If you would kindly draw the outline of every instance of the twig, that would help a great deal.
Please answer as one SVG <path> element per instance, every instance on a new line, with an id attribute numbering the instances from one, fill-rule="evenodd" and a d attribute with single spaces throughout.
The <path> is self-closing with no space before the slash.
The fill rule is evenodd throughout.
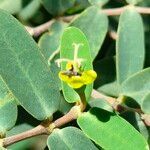
<path id="1" fill-rule="evenodd" d="M 112 30 L 113 31 L 109 31 L 109 36 L 114 40 L 115 40 L 119 37 L 118 36 L 116 32 Z"/>
<path id="2" fill-rule="evenodd" d="M 54 130 L 52 129 L 57 128 L 67 123 L 73 121 L 71 120 L 78 119 L 76 118 L 80 115 L 81 111 L 80 106 L 76 106 L 72 107 L 70 111 L 67 114 L 53 122 L 53 123 L 50 122 L 44 123 L 32 129 L 19 134 L 4 138 L 3 140 L 2 138 L 2 143 L 1 141 L 3 147 L 6 147 L 12 144 L 28 138 L 33 137 L 39 135 L 45 134 L 49 134 Z"/>
<path id="3" fill-rule="evenodd" d="M 33 27 L 25 26 L 26 29 L 30 34 L 31 35 L 35 37 L 37 37 L 44 32 L 47 31 L 54 22 L 56 20 L 61 20 L 65 22 L 69 22 L 77 15 L 72 15 L 74 16 L 67 16 L 61 17 L 57 19 L 58 18 L 50 20 L 47 22 L 36 27 Z"/>
<path id="4" fill-rule="evenodd" d="M 67 114 L 60 118 L 53 122 L 55 123 L 52 123 L 56 126 L 54 127 L 57 128 L 61 126 L 74 120 L 78 118 L 77 117 L 81 114 L 81 110 L 79 106 L 76 106 L 72 107 L 72 108 Z"/>
<path id="5" fill-rule="evenodd" d="M 25 26 L 26 29 L 30 34 L 31 35 L 35 37 L 38 37 L 39 35 L 47 30 L 48 30 L 49 27 L 53 24 L 54 20 L 53 19 L 39 26 L 35 27 L 31 27 Z"/>
<path id="6" fill-rule="evenodd" d="M 8 146 L 12 144 L 28 138 L 43 134 L 48 134 L 48 130 L 46 130 L 46 128 L 42 125 L 38 125 L 38 126 L 32 129 L 19 134 L 4 138 L 3 141 L 3 145 L 4 147 Z"/>
<path id="7" fill-rule="evenodd" d="M 144 7 L 139 7 L 135 6 L 130 5 L 126 6 L 118 8 L 104 9 L 100 11 L 103 13 L 104 13 L 109 16 L 116 16 L 121 14 L 126 8 L 130 7 L 134 7 L 137 12 L 141 14 L 150 14 L 150 8 Z"/>
<path id="8" fill-rule="evenodd" d="M 55 20 L 63 20 L 65 22 L 69 22 L 77 16 L 79 15 L 73 15 L 71 16 L 64 16 L 59 18 L 53 19 L 45 23 L 40 25 L 41 26 L 33 27 L 25 26 L 25 27 L 30 34 L 35 37 L 37 37 L 48 29 L 52 24 Z M 99 11 L 107 15 L 108 16 L 114 16 L 119 15 L 128 7 L 133 7 L 135 6 L 133 6 L 127 6 L 118 8 L 104 9 Z M 150 8 L 142 7 L 135 7 L 136 10 L 138 12 L 142 14 L 150 14 Z M 115 40 L 116 39 L 116 35 L 114 34 L 112 34 L 112 36 Z"/>
<path id="9" fill-rule="evenodd" d="M 127 106 L 122 105 L 121 102 L 123 100 L 119 100 L 119 98 L 117 99 L 107 96 L 95 90 L 94 91 L 93 89 L 91 97 L 92 96 L 93 98 L 97 98 L 101 99 L 105 101 L 113 107 L 113 109 L 119 112 L 126 111 L 130 111 L 138 113 L 141 117 L 141 118 L 145 124 L 146 126 L 150 126 L 150 115 L 146 114 L 145 115 L 141 109 L 131 108 Z"/>

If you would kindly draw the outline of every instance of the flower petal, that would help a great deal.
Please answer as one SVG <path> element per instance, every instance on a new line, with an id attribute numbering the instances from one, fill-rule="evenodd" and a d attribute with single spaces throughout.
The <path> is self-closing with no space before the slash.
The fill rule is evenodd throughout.
<path id="1" fill-rule="evenodd" d="M 64 71 L 60 71 L 59 74 L 59 78 L 63 81 L 68 82 L 69 78 L 68 76 L 64 74 Z"/>
<path id="2" fill-rule="evenodd" d="M 81 76 L 73 76 L 69 79 L 71 80 L 67 80 L 69 81 L 67 82 L 69 86 L 75 89 L 82 87 L 84 85 L 83 78 L 82 80 Z"/>
<path id="3" fill-rule="evenodd" d="M 87 70 L 89 71 L 85 71 L 81 74 L 83 75 L 81 76 L 84 81 L 84 84 L 90 84 L 96 79 L 97 75 L 95 71 L 93 70 Z"/>

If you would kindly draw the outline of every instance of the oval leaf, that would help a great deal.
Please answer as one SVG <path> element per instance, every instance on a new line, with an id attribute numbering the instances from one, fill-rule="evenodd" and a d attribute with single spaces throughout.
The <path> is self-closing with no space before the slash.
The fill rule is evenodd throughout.
<path id="1" fill-rule="evenodd" d="M 145 0 L 126 0 L 127 3 L 135 5 L 136 4 Z"/>
<path id="2" fill-rule="evenodd" d="M 8 89 L 6 85 L 2 79 L 0 75 L 0 136 L 5 134 L 7 130 L 8 130 L 14 126 L 16 122 L 17 118 L 17 105 L 15 101 L 15 98 L 14 97 Z"/>
<path id="3" fill-rule="evenodd" d="M 74 127 L 69 127 L 65 128 L 60 130 L 60 129 L 53 130 L 55 131 L 49 136 L 47 143 L 49 149 L 52 150 L 98 150 L 94 144 L 84 135 L 82 131 Z"/>
<path id="4" fill-rule="evenodd" d="M 93 5 L 95 5 L 102 6 L 108 2 L 110 0 L 87 0 Z"/>
<path id="5" fill-rule="evenodd" d="M 22 0 L 0 0 L 0 9 L 6 10 L 7 11 L 12 14 L 18 13 L 22 8 Z"/>
<path id="6" fill-rule="evenodd" d="M 142 101 L 143 101 L 142 105 L 142 109 L 145 113 L 150 114 L 150 91 L 149 89 L 149 93 L 144 97 Z"/>
<path id="7" fill-rule="evenodd" d="M 143 66 L 145 53 L 144 42 L 144 36 L 143 23 L 141 17 L 134 9 L 135 8 L 129 8 L 122 13 L 120 17 L 118 31 L 118 37 L 116 43 L 116 56 L 117 76 L 117 80 L 119 84 L 120 84 L 133 74 L 141 70 L 142 70 Z"/>
<path id="8" fill-rule="evenodd" d="M 40 120 L 43 120 L 49 117 L 58 109 L 59 105 L 59 88 L 55 83 L 55 79 L 47 64 L 45 63 L 44 59 L 39 50 L 36 44 L 19 22 L 10 15 L 4 11 L 0 11 L 0 19 L 2 20 L 0 23 L 0 62 L 0 73 L 3 79 L 6 83 L 8 87 L 16 98 L 17 98 L 21 105 L 31 114 L 36 118 Z"/>
<path id="9" fill-rule="evenodd" d="M 128 79 L 122 84 L 122 95 L 125 95 L 131 97 L 137 101 L 141 106 L 143 101 L 142 98 L 146 95 L 144 94 L 150 93 L 150 68 L 147 68 L 140 72 L 135 74 L 135 75 L 132 76 Z"/>
<path id="10" fill-rule="evenodd" d="M 67 10 L 73 6 L 75 2 L 75 0 L 41 0 L 42 3 L 46 10 L 51 14 L 55 16 L 57 15 L 61 15 Z"/>
<path id="11" fill-rule="evenodd" d="M 79 44 L 79 43 L 83 44 L 83 45 L 79 47 L 78 54 L 78 58 L 81 58 L 85 60 L 82 64 L 84 66 L 84 70 L 89 70 L 93 69 L 92 64 L 91 56 L 90 54 L 89 45 L 87 40 L 84 34 L 77 28 L 73 27 L 69 27 L 64 31 L 61 42 L 60 58 L 62 59 L 65 58 L 73 60 L 74 54 L 74 50 L 73 43 L 75 43 Z M 80 98 L 78 94 L 77 94 L 75 90 L 68 86 L 67 83 L 63 82 L 62 83 L 62 88 L 64 96 L 66 100 L 67 101 L 71 103 L 75 102 L 80 100 Z M 93 84 L 90 84 L 86 86 L 85 91 L 86 99 L 88 100 L 91 94 L 93 86 Z M 61 65 L 61 70 L 65 70 L 66 68 L 66 62 L 62 62 Z"/>
<path id="12" fill-rule="evenodd" d="M 100 109 L 98 108 L 94 108 L 89 111 L 90 112 L 84 113 L 80 116 L 79 116 L 78 120 L 77 120 L 80 127 L 87 136 L 88 136 L 95 142 L 103 148 L 105 149 L 114 150 L 118 149 L 119 150 L 144 150 L 148 150 L 148 145 L 145 140 L 140 133 L 133 128 L 129 123 L 117 115 L 114 114 Z"/>
<path id="13" fill-rule="evenodd" d="M 101 13 L 100 12 L 99 8 L 92 6 L 87 9 L 71 22 L 70 26 L 74 26 L 80 29 L 84 33 L 88 40 L 90 45 L 91 55 L 92 55 L 92 59 L 94 59 L 98 53 L 102 45 L 108 29 L 108 19 L 106 15 Z"/>

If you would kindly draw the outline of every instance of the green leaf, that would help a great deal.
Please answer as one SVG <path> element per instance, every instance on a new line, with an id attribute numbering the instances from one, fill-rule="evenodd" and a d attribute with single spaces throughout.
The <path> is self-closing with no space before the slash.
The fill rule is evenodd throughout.
<path id="1" fill-rule="evenodd" d="M 119 116 L 109 112 L 102 110 L 98 108 L 94 108 L 89 111 L 90 112 L 84 113 L 80 116 L 79 116 L 78 120 L 77 120 L 80 127 L 87 136 L 103 148 L 105 149 L 114 150 L 139 150 L 148 150 L 148 145 L 146 141 L 139 132 L 134 129 L 130 124 L 120 117 Z"/>
<path id="2" fill-rule="evenodd" d="M 150 114 L 150 89 L 149 92 L 146 96 L 145 95 L 142 101 L 142 109 L 145 113 Z"/>
<path id="3" fill-rule="evenodd" d="M 95 81 L 94 88 L 95 88 L 99 91 L 104 93 L 108 95 L 115 96 L 119 96 L 120 91 L 120 87 L 118 83 L 116 81 L 116 62 L 115 57 L 107 57 L 103 59 L 98 61 L 95 63 L 94 64 L 94 69 L 97 73 L 97 77 Z"/>
<path id="4" fill-rule="evenodd" d="M 93 59 L 95 58 L 99 51 L 102 45 L 108 29 L 108 20 L 106 15 L 99 12 L 101 11 L 96 7 L 93 6 L 88 8 L 87 9 L 71 22 L 70 26 L 74 26 L 78 28 L 84 33 L 88 40 L 90 45 L 91 54 Z"/>
<path id="5" fill-rule="evenodd" d="M 64 30 L 67 25 L 68 24 L 59 21 L 55 21 L 52 25 L 48 32 L 45 33 L 41 36 L 39 41 L 38 44 L 40 48 L 41 52 L 44 56 L 46 59 L 47 61 L 51 55 L 59 48 L 60 44 L 60 40 Z"/>
<path id="6" fill-rule="evenodd" d="M 96 148 L 92 142 L 84 135 L 82 131 L 74 127 L 67 127 L 60 130 L 60 129 L 53 130 L 55 131 L 49 136 L 47 143 L 49 149 L 52 150 L 98 150 L 98 148 Z"/>
<path id="7" fill-rule="evenodd" d="M 145 0 L 126 0 L 127 3 L 135 5 L 136 4 Z"/>
<path id="8" fill-rule="evenodd" d="M 95 5 L 102 6 L 108 2 L 110 0 L 87 0 L 93 5 Z"/>
<path id="9" fill-rule="evenodd" d="M 61 95 L 61 99 L 59 107 L 59 111 L 64 114 L 66 114 L 73 106 L 73 104 L 69 103 L 64 99 L 63 95 Z"/>
<path id="10" fill-rule="evenodd" d="M 140 72 L 135 74 L 126 80 L 122 85 L 122 90 L 121 94 L 127 96 L 128 96 L 134 99 L 141 105 L 142 105 L 143 101 L 143 99 L 142 99 L 146 94 L 150 92 L 150 68 L 147 68 Z"/>
<path id="11" fill-rule="evenodd" d="M 128 8 L 121 14 L 119 22 L 118 33 L 118 37 L 116 43 L 116 55 L 117 75 L 117 80 L 119 84 L 120 84 L 128 78 L 133 74 L 141 70 L 142 70 L 144 62 L 145 51 L 144 44 L 144 34 L 143 23 L 141 17 L 136 11 L 134 8 Z"/>
<path id="12" fill-rule="evenodd" d="M 14 96 L 13 96 L 0 76 L 0 136 L 5 134 L 7 130 L 8 130 L 14 126 L 16 122 L 17 116 L 17 104 L 16 104 Z"/>
<path id="13" fill-rule="evenodd" d="M 40 48 L 41 53 L 43 54 L 46 59 L 46 60 L 48 64 L 48 60 L 49 61 L 50 65 L 50 69 L 53 70 L 54 75 L 57 77 L 57 82 L 61 90 L 61 85 L 60 81 L 58 77 L 58 74 L 60 70 L 54 61 L 59 58 L 59 52 L 60 40 L 64 30 L 67 25 L 66 23 L 58 21 L 55 21 L 52 25 L 48 32 L 45 33 L 41 36 L 39 41 L 38 44 Z M 54 57 L 54 55 L 57 51 L 57 53 Z M 49 60 L 51 57 L 51 61 L 50 62 Z"/>
<path id="14" fill-rule="evenodd" d="M 92 61 L 90 53 L 89 45 L 87 40 L 84 34 L 78 28 L 72 27 L 68 27 L 64 32 L 61 40 L 60 57 L 61 59 L 65 58 L 73 60 L 74 56 L 74 46 L 71 44 L 75 43 L 79 44 L 79 43 L 83 44 L 83 45 L 79 47 L 78 54 L 78 58 L 86 59 L 85 60 L 82 64 L 83 67 L 84 65 L 84 70 L 89 70 L 93 69 L 92 65 Z M 67 102 L 71 103 L 76 102 L 80 100 L 80 98 L 76 91 L 67 85 L 67 83 L 63 82 L 62 83 L 62 88 L 64 96 Z M 91 94 L 93 88 L 93 84 L 90 84 L 86 86 L 85 91 L 86 100 L 88 101 L 89 98 Z M 61 65 L 61 70 L 66 70 L 66 62 L 62 62 Z"/>
<path id="15" fill-rule="evenodd" d="M 116 80 L 114 81 L 113 81 L 109 83 L 107 83 L 98 88 L 97 91 L 101 92 L 107 95 L 109 95 L 114 97 L 118 97 L 120 93 L 120 88 L 121 88 L 119 84 L 118 84 Z"/>
<path id="16" fill-rule="evenodd" d="M 100 108 L 105 110 L 108 111 L 113 112 L 113 109 L 105 100 L 101 99 L 91 99 L 88 104 L 93 108 L 94 107 Z"/>
<path id="17" fill-rule="evenodd" d="M 55 16 L 61 15 L 70 8 L 74 5 L 75 1 L 76 0 L 41 0 L 41 2 L 47 11 L 51 14 Z"/>
<path id="18" fill-rule="evenodd" d="M 49 117 L 58 109 L 59 105 L 59 88 L 55 82 L 56 80 L 53 75 L 40 52 L 36 44 L 30 35 L 26 31 L 19 22 L 10 15 L 4 11 L 0 11 L 0 20 L 4 20 L 0 22 L 0 61 L 0 73 L 3 79 L 6 83 L 8 87 L 23 107 L 32 115 L 39 120 L 43 120 Z"/>
<path id="19" fill-rule="evenodd" d="M 0 0 L 0 9 L 6 10 L 7 11 L 12 14 L 16 14 L 17 13 L 21 10 L 22 6 L 22 0 Z"/>
<path id="20" fill-rule="evenodd" d="M 24 20 L 27 20 L 31 18 L 37 11 L 40 7 L 40 3 L 41 5 L 40 0 L 32 0 L 28 5 L 19 12 L 19 17 Z"/>
<path id="21" fill-rule="evenodd" d="M 141 116 L 137 113 L 129 111 L 124 111 L 126 112 L 121 113 L 121 117 L 122 117 L 132 125 L 134 126 L 134 128 L 138 130 L 144 137 L 148 142 L 149 135 L 149 133 L 148 129 L 145 124 L 141 118 Z"/>

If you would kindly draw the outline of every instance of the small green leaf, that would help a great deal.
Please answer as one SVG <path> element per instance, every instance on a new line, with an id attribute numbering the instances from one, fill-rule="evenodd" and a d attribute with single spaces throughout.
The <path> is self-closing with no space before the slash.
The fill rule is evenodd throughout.
<path id="1" fill-rule="evenodd" d="M 12 14 L 16 14 L 17 13 L 21 10 L 22 6 L 22 0 L 0 0 L 0 9 L 6 10 L 7 11 Z"/>
<path id="2" fill-rule="evenodd" d="M 74 5 L 75 1 L 76 0 L 41 0 L 41 2 L 47 11 L 51 14 L 55 16 L 61 15 L 70 8 Z"/>
<path id="3" fill-rule="evenodd" d="M 105 4 L 110 0 L 88 0 L 90 4 L 91 3 L 93 5 L 103 6 Z"/>
<path id="4" fill-rule="evenodd" d="M 135 74 L 126 80 L 122 85 L 122 90 L 121 94 L 127 96 L 131 97 L 137 101 L 141 106 L 143 102 L 143 97 L 148 93 L 150 92 L 150 68 L 147 68 L 140 72 Z"/>
<path id="5" fill-rule="evenodd" d="M 105 110 L 108 111 L 113 112 L 113 109 L 105 100 L 101 99 L 91 99 L 88 104 L 93 108 L 94 107 L 100 108 Z"/>
<path id="6" fill-rule="evenodd" d="M 16 122 L 17 116 L 17 104 L 16 104 L 14 96 L 13 96 L 9 90 L 1 77 L 0 75 L 0 135 L 4 135 L 6 132 L 8 130 L 14 126 Z"/>
<path id="7" fill-rule="evenodd" d="M 144 62 L 145 51 L 144 40 L 144 34 L 143 23 L 141 17 L 136 11 L 134 8 L 131 8 L 127 9 L 121 14 L 119 22 L 118 33 L 118 37 L 116 43 L 116 56 L 117 76 L 117 80 L 119 84 L 120 84 L 128 78 L 133 74 L 141 70 L 142 70 Z"/>
<path id="8" fill-rule="evenodd" d="M 58 21 L 55 21 L 51 26 L 49 29 L 49 31 L 45 33 L 41 36 L 39 41 L 38 44 L 40 48 L 41 53 L 43 54 L 46 60 L 47 61 L 45 62 L 50 64 L 50 69 L 53 70 L 54 75 L 57 77 L 57 82 L 61 90 L 61 85 L 60 81 L 58 77 L 58 74 L 60 70 L 54 61 L 59 58 L 59 52 L 60 40 L 64 30 L 67 25 L 66 23 Z M 55 54 L 56 53 L 58 54 Z"/>
<path id="9" fill-rule="evenodd" d="M 32 115 L 39 120 L 43 120 L 49 117 L 58 109 L 59 105 L 59 89 L 55 81 L 56 80 L 49 68 L 49 67 L 45 62 L 44 58 L 41 54 L 36 44 L 30 35 L 26 31 L 18 21 L 9 14 L 1 10 L 0 13 L 0 20 L 2 20 L 0 23 L 0 62 L 0 73 L 3 79 L 12 93 L 17 99 L 22 106 Z"/>
<path id="10" fill-rule="evenodd" d="M 59 21 L 55 21 L 52 25 L 48 32 L 45 33 L 41 36 L 39 41 L 38 44 L 42 53 L 46 59 L 47 61 L 51 55 L 59 48 L 60 44 L 60 40 L 64 30 L 67 25 L 68 24 Z"/>
<path id="11" fill-rule="evenodd" d="M 84 33 L 88 40 L 90 45 L 91 55 L 92 55 L 92 59 L 94 59 L 98 53 L 102 45 L 108 29 L 108 19 L 106 15 L 99 12 L 101 11 L 96 7 L 93 6 L 88 8 L 87 9 L 71 22 L 70 26 L 74 26 L 78 28 Z"/>
<path id="12" fill-rule="evenodd" d="M 19 17 L 24 20 L 27 20 L 31 18 L 37 11 L 40 7 L 41 3 L 40 4 L 40 0 L 31 0 L 33 1 L 29 2 L 29 4 L 19 12 Z"/>
<path id="13" fill-rule="evenodd" d="M 64 114 L 66 114 L 73 106 L 73 104 L 69 103 L 64 99 L 63 95 L 61 95 L 61 98 L 59 99 L 61 99 L 59 107 L 59 111 Z"/>
<path id="14" fill-rule="evenodd" d="M 107 111 L 102 110 L 98 108 L 94 108 L 89 111 L 90 112 L 84 113 L 80 116 L 79 116 L 78 120 L 77 120 L 80 127 L 86 135 L 96 143 L 102 147 L 102 148 L 112 150 L 137 150 L 148 150 L 148 145 L 146 141 L 139 132 L 134 129 L 130 124 L 123 119 L 117 115 L 114 114 Z"/>
<path id="15" fill-rule="evenodd" d="M 127 3 L 135 5 L 136 4 L 145 0 L 126 0 Z"/>
<path id="16" fill-rule="evenodd" d="M 64 31 L 61 42 L 60 54 L 60 58 L 63 59 L 63 58 L 68 59 L 69 59 L 73 60 L 74 56 L 74 48 L 73 43 L 80 44 L 78 43 L 84 44 L 80 46 L 78 52 L 78 58 L 80 58 L 84 59 L 84 63 L 83 61 L 82 65 L 84 68 L 84 70 L 89 70 L 93 69 L 92 64 L 91 56 L 90 54 L 89 45 L 87 40 L 84 34 L 77 28 L 73 27 L 69 27 Z M 69 87 L 67 83 L 63 82 L 62 83 L 62 88 L 64 96 L 67 102 L 72 103 L 80 100 L 80 98 L 76 91 L 70 87 Z M 92 88 L 93 88 L 93 84 L 90 84 L 86 86 L 85 90 L 86 100 L 88 100 L 91 94 Z M 61 70 L 66 70 L 66 62 L 62 62 L 61 65 Z"/>
<path id="17" fill-rule="evenodd" d="M 145 95 L 142 101 L 142 109 L 145 113 L 150 114 L 150 89 L 149 92 L 146 96 Z"/>
<path id="18" fill-rule="evenodd" d="M 74 127 L 67 127 L 60 130 L 60 129 L 53 130 L 55 131 L 49 136 L 47 143 L 49 149 L 52 150 L 98 150 L 94 144 L 84 135 L 82 131 Z"/>

